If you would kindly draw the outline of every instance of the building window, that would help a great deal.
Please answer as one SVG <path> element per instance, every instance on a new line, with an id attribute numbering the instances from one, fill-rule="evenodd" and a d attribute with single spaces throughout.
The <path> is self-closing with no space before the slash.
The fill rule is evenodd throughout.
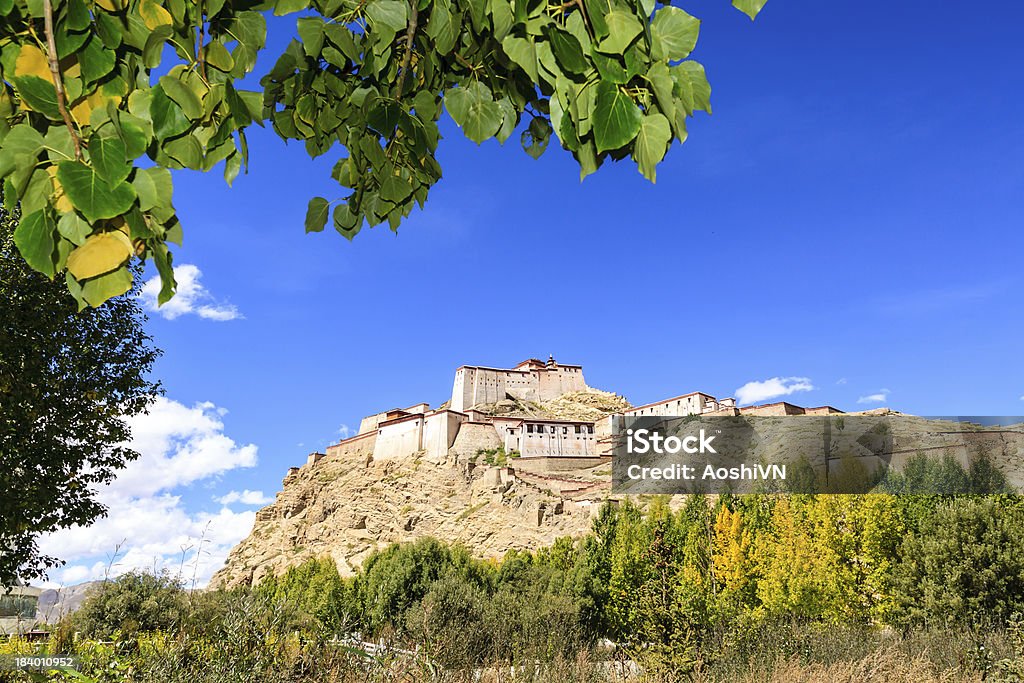
<path id="1" fill-rule="evenodd" d="M 563 427 L 562 430 L 563 435 L 568 433 L 568 429 L 567 427 Z"/>

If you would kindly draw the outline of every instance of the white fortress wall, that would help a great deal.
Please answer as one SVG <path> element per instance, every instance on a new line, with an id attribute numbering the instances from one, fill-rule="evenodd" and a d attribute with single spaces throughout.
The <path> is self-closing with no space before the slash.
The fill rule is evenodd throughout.
<path id="1" fill-rule="evenodd" d="M 583 376 L 582 366 L 556 366 L 536 371 L 538 378 L 538 386 L 539 400 L 544 401 L 552 400 L 566 393 L 585 390 L 587 386 Z"/>
<path id="2" fill-rule="evenodd" d="M 461 423 L 467 419 L 465 415 L 449 410 L 435 412 L 426 416 L 423 427 L 422 446 L 426 453 L 427 459 L 433 462 L 440 462 L 444 461 L 458 434 Z"/>
<path id="3" fill-rule="evenodd" d="M 701 414 L 707 410 L 714 410 L 712 406 L 717 405 L 716 399 L 709 395 L 698 392 L 676 397 L 659 402 L 638 407 L 624 413 L 628 416 L 646 417 L 651 416 L 681 416 Z"/>
<path id="4" fill-rule="evenodd" d="M 596 451 L 594 429 L 592 423 L 574 422 L 541 422 L 525 421 L 522 427 L 521 451 L 522 457 L 552 456 L 574 456 L 578 457 L 595 455 Z"/>
<path id="5" fill-rule="evenodd" d="M 388 460 L 408 456 L 422 449 L 423 445 L 422 441 L 424 416 L 420 415 L 414 415 L 382 424 L 379 428 L 377 437 L 373 452 L 373 460 Z"/>

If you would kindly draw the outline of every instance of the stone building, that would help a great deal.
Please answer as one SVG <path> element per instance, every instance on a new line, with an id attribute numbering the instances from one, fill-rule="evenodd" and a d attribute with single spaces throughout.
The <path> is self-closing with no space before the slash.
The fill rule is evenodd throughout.
<path id="1" fill-rule="evenodd" d="M 311 453 L 307 463 L 313 467 L 322 458 L 338 455 L 355 456 L 371 461 L 384 461 L 416 456 L 435 462 L 474 458 L 482 451 L 502 450 L 516 458 L 517 466 L 551 469 L 582 467 L 610 458 L 609 440 L 613 415 L 595 421 L 559 420 L 517 416 L 498 416 L 487 413 L 487 406 L 509 399 L 537 402 L 550 401 L 570 392 L 588 390 L 580 365 L 561 365 L 550 356 L 547 362 L 530 358 L 509 369 L 462 365 L 456 370 L 451 399 L 446 407 L 432 409 L 426 402 L 389 410 L 362 418 L 358 435 L 328 447 L 325 454 Z M 703 392 L 693 392 L 629 409 L 623 413 L 627 416 L 745 415 L 822 415 L 842 412 L 830 406 L 805 408 L 784 402 L 739 408 L 733 398 L 719 399 Z"/>
<path id="2" fill-rule="evenodd" d="M 462 366 L 456 370 L 450 406 L 452 410 L 463 411 L 478 405 L 492 404 L 510 397 L 533 402 L 548 401 L 566 393 L 587 389 L 581 365 L 559 365 L 552 356 L 545 362 L 531 357 L 510 369 L 503 369 L 478 366 Z"/>

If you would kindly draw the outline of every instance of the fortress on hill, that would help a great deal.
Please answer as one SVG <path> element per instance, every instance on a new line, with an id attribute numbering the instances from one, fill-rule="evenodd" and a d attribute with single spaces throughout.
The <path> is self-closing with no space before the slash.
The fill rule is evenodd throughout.
<path id="1" fill-rule="evenodd" d="M 631 408 L 621 397 L 615 397 L 624 408 L 590 420 L 544 417 L 543 405 L 566 396 L 594 395 L 613 396 L 587 386 L 581 365 L 563 365 L 550 356 L 547 361 L 530 358 L 509 369 L 465 365 L 456 369 L 450 401 L 435 409 L 424 403 L 385 411 L 362 418 L 358 434 L 326 448 L 326 453 L 310 453 L 308 463 L 312 467 L 322 458 L 338 455 L 364 457 L 369 461 L 385 461 L 417 455 L 433 462 L 474 457 L 481 452 L 503 450 L 517 459 L 517 466 L 550 471 L 592 466 L 611 458 L 611 422 L 613 415 L 642 416 L 728 415 L 823 415 L 843 412 L 829 406 L 807 408 L 784 402 L 738 407 L 733 398 L 718 399 L 706 393 L 694 392 Z M 536 407 L 537 411 L 496 409 L 510 405 Z"/>

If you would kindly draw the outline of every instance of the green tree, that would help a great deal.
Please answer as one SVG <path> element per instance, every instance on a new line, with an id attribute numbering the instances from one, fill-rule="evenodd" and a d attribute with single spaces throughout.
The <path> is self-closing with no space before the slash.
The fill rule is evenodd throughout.
<path id="1" fill-rule="evenodd" d="M 896 567 L 894 598 L 899 606 L 898 619 L 903 624 L 951 624 L 970 623 L 988 626 L 1004 624 L 1014 612 L 1024 610 L 1024 511 L 1019 498 L 1007 496 L 970 497 L 948 500 L 924 519 L 918 532 L 907 537 L 904 543 L 901 564 Z"/>
<path id="2" fill-rule="evenodd" d="M 70 617 L 75 628 L 88 637 L 107 640 L 116 633 L 127 634 L 152 631 L 168 631 L 180 627 L 187 621 L 189 606 L 182 582 L 166 573 L 157 574 L 134 571 L 119 577 L 115 580 L 101 584 L 89 595 L 78 610 Z"/>
<path id="3" fill-rule="evenodd" d="M 158 353 L 143 330 L 144 316 L 134 295 L 120 296 L 101 309 L 77 312 L 76 304 L 63 287 L 29 268 L 16 250 L 12 233 L 18 217 L 0 209 L 0 326 L 0 585 L 11 583 L 15 577 L 27 579 L 39 577 L 59 560 L 41 555 L 36 542 L 40 534 L 75 525 L 89 524 L 106 512 L 96 497 L 96 488 L 112 480 L 116 471 L 139 454 L 125 445 L 131 437 L 126 418 L 144 412 L 160 387 L 147 378 Z"/>
<path id="4" fill-rule="evenodd" d="M 329 220 L 345 238 L 384 221 L 395 229 L 442 176 L 436 153 L 440 137 L 437 124 L 443 107 L 472 141 L 506 140 L 520 129 L 523 148 L 536 158 L 548 147 L 552 134 L 577 159 L 584 177 L 606 161 L 631 157 L 650 181 L 673 140 L 686 141 L 686 119 L 699 111 L 711 112 L 710 89 L 702 64 L 689 58 L 697 42 L 701 22 L 678 7 L 650 0 L 244 0 L 0 0 L 0 171 L 9 208 L 20 201 L 24 215 L 15 237 L 28 264 L 50 277 L 63 273 L 69 290 L 81 303 L 95 306 L 132 287 L 131 258 L 153 258 L 162 278 L 161 302 L 171 298 L 175 286 L 169 244 L 181 244 L 182 227 L 173 208 L 170 169 L 210 170 L 221 163 L 229 185 L 248 162 L 247 127 L 268 121 L 281 138 L 301 140 L 312 157 L 342 146 L 331 176 L 343 187 L 335 200 L 315 196 L 308 204 L 306 231 L 321 231 Z M 297 34 L 254 92 L 239 87 L 266 41 L 266 12 L 297 14 Z M 731 0 L 753 19 L 767 0 Z"/>
<path id="5" fill-rule="evenodd" d="M 333 560 L 329 557 L 311 559 L 298 566 L 289 568 L 282 576 L 270 576 L 259 584 L 257 591 L 267 596 L 276 604 L 286 604 L 295 608 L 305 615 L 312 618 L 320 628 L 329 633 L 343 633 L 355 624 L 356 616 L 349 587 L 342 579 Z"/>

